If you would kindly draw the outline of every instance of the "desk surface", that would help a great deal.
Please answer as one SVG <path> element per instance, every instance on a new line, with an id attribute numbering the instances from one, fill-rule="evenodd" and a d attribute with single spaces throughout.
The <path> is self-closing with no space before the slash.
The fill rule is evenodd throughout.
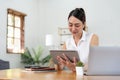
<path id="1" fill-rule="evenodd" d="M 80 76 L 76 76 L 76 73 L 71 71 L 55 71 L 51 72 L 47 71 L 46 72 L 44 71 L 43 71 L 39 72 L 41 71 L 37 72 L 31 71 L 26 71 L 22 69 L 9 69 L 7 70 L 0 70 L 0 80 L 120 80 L 120 76 L 82 76 L 84 77 Z"/>

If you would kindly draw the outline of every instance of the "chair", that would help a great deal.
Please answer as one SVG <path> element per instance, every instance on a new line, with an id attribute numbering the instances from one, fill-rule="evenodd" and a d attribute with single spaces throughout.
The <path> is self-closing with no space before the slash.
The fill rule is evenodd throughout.
<path id="1" fill-rule="evenodd" d="M 0 60 L 0 70 L 7 69 L 9 69 L 10 68 L 9 63 L 9 61 Z"/>

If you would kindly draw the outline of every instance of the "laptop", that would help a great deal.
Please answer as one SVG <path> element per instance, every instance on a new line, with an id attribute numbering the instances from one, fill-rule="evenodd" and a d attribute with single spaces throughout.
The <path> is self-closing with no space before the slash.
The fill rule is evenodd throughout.
<path id="1" fill-rule="evenodd" d="M 64 59 L 63 54 L 65 54 L 71 62 L 72 60 L 73 62 L 73 57 L 75 57 L 77 61 L 80 61 L 80 59 L 77 51 L 75 50 L 50 50 L 50 54 L 52 58 L 54 63 L 57 64 L 58 64 L 57 56 L 59 56 Z"/>
<path id="2" fill-rule="evenodd" d="M 120 47 L 116 46 L 118 47 L 113 46 L 115 47 L 110 46 L 112 47 L 108 46 L 110 47 L 106 46 L 102 47 L 104 46 L 102 46 L 98 46 L 100 47 L 90 47 L 90 51 L 88 61 L 88 70 L 86 74 L 89 75 L 113 75 L 111 76 L 116 75 L 120 75 Z"/>

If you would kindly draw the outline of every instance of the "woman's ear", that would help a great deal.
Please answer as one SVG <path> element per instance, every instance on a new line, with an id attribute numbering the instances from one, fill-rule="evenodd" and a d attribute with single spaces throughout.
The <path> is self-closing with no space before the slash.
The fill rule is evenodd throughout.
<path id="1" fill-rule="evenodd" d="M 83 23 L 82 29 L 85 31 L 85 25 Z"/>
<path id="2" fill-rule="evenodd" d="M 84 22 L 83 30 L 86 31 L 87 31 L 87 29 L 86 22 Z"/>

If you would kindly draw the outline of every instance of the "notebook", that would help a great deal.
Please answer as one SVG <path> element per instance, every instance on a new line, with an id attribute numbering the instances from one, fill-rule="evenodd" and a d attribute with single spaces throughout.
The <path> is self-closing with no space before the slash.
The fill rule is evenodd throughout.
<path id="1" fill-rule="evenodd" d="M 63 57 L 63 53 L 67 56 L 70 61 L 73 61 L 73 57 L 75 57 L 77 61 L 80 61 L 80 59 L 77 51 L 75 50 L 50 50 L 50 54 L 55 64 L 58 64 L 57 57 L 57 56 L 61 56 L 62 59 Z"/>
<path id="2" fill-rule="evenodd" d="M 107 47 L 109 46 L 103 46 L 105 47 L 102 46 L 100 47 L 90 47 L 90 50 L 88 62 L 88 68 L 87 75 L 120 75 L 120 47 L 111 47 L 113 46 L 109 47 L 111 46 Z"/>

